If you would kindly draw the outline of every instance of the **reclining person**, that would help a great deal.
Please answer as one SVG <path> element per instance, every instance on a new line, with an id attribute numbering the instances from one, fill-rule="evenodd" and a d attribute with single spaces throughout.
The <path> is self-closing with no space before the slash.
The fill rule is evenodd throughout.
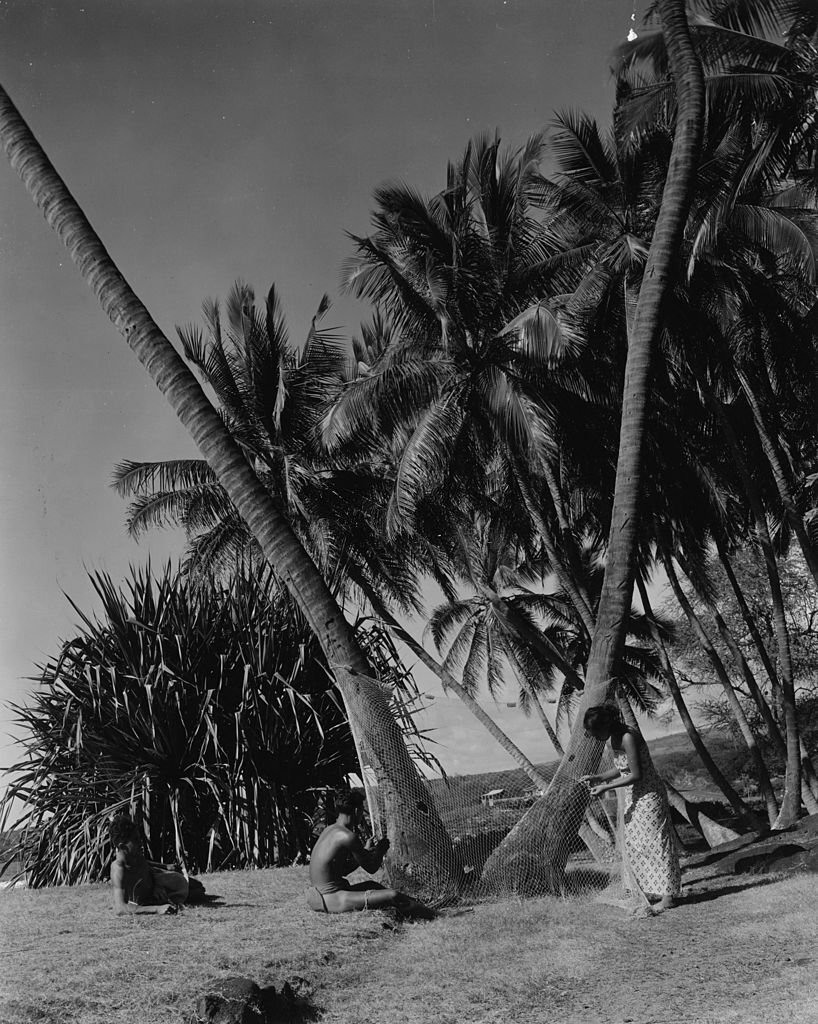
<path id="1" fill-rule="evenodd" d="M 115 858 L 111 866 L 111 879 L 113 891 L 113 908 L 116 915 L 133 914 L 155 914 L 160 915 L 177 912 L 179 907 L 187 901 L 189 890 L 188 881 L 181 872 L 170 870 L 165 866 L 145 859 L 139 829 L 128 815 L 117 815 L 111 823 L 110 830 L 111 843 L 115 852 Z"/>
<path id="2" fill-rule="evenodd" d="M 341 790 L 336 795 L 337 820 L 321 833 L 312 851 L 309 871 L 311 886 L 307 895 L 308 906 L 317 912 L 334 913 L 394 907 L 406 916 L 429 919 L 436 917 L 435 912 L 418 901 L 395 890 L 384 887 L 372 879 L 353 885 L 344 877 L 360 867 L 372 875 L 380 868 L 389 845 L 388 838 L 363 844 L 355 831 L 364 821 L 364 795 L 358 791 Z"/>

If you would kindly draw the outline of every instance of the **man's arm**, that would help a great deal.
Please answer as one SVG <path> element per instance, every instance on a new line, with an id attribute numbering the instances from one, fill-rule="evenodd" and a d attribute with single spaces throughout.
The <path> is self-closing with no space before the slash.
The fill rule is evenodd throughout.
<path id="1" fill-rule="evenodd" d="M 168 904 L 156 906 L 141 906 L 128 900 L 124 884 L 125 878 L 125 872 L 121 864 L 113 863 L 111 870 L 111 877 L 113 900 L 113 908 L 116 915 L 121 916 L 127 914 L 143 914 L 162 915 L 176 912 L 176 908 Z"/>
<path id="2" fill-rule="evenodd" d="M 357 836 L 353 834 L 349 847 L 353 857 L 359 865 L 368 873 L 373 874 L 381 867 L 385 854 L 389 847 L 389 840 L 385 837 L 371 845 L 364 846 Z"/>

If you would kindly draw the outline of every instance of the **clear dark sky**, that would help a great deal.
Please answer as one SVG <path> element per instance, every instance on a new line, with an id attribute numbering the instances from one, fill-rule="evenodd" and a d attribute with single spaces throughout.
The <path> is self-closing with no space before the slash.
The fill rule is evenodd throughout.
<path id="1" fill-rule="evenodd" d="M 344 231 L 367 232 L 372 188 L 386 180 L 402 179 L 429 193 L 443 186 L 447 160 L 459 157 L 472 134 L 495 130 L 514 147 L 548 124 L 554 110 L 582 108 L 608 123 L 612 101 L 609 54 L 630 28 L 630 0 L 52 0 L 0 0 L 0 79 L 139 296 L 172 338 L 175 325 L 198 319 L 203 298 L 223 295 L 239 276 L 264 293 L 273 280 L 280 290 L 294 340 L 300 339 L 323 292 L 337 300 L 326 322 L 353 332 L 365 312 L 336 294 L 340 263 L 351 252 Z M 109 487 L 112 468 L 120 460 L 195 456 L 195 450 L 141 366 L 109 323 L 6 163 L 0 164 L 0 587 L 0 667 L 3 696 L 19 700 L 28 688 L 24 678 L 71 633 L 76 618 L 61 591 L 87 609 L 92 603 L 84 569 L 107 569 L 121 579 L 129 562 L 160 561 L 180 549 L 179 538 L 158 535 L 135 545 L 123 530 L 124 504 Z M 0 735 L 0 765 L 9 759 Z M 533 723 L 523 735 L 541 735 Z"/>

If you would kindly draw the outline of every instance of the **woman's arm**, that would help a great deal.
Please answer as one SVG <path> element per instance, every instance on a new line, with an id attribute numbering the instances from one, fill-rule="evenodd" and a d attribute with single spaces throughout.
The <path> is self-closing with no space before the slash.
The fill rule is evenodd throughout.
<path id="1" fill-rule="evenodd" d="M 632 733 L 624 732 L 622 739 L 622 748 L 627 756 L 628 764 L 628 770 L 626 774 L 616 769 L 613 773 L 606 773 L 606 778 L 614 780 L 601 785 L 595 785 L 590 794 L 597 796 L 614 789 L 632 785 L 640 779 L 642 774 L 636 741 Z"/>
<path id="2" fill-rule="evenodd" d="M 600 774 L 581 776 L 580 781 L 595 785 L 609 781 L 616 778 L 620 775 L 620 771 L 616 768 Z"/>

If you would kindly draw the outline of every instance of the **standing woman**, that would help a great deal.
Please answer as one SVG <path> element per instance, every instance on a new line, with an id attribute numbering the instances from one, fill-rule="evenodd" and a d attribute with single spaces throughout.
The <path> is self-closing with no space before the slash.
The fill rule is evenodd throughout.
<path id="1" fill-rule="evenodd" d="M 677 839 L 671 820 L 665 787 L 649 757 L 646 742 L 638 731 L 627 726 L 622 720 L 616 708 L 605 704 L 587 709 L 583 722 L 586 733 L 603 742 L 610 740 L 615 768 L 610 771 L 582 778 L 591 785 L 591 796 L 599 796 L 611 790 L 622 789 L 624 845 L 627 865 L 644 894 L 659 899 L 658 909 L 672 909 L 681 891 L 681 876 Z"/>

